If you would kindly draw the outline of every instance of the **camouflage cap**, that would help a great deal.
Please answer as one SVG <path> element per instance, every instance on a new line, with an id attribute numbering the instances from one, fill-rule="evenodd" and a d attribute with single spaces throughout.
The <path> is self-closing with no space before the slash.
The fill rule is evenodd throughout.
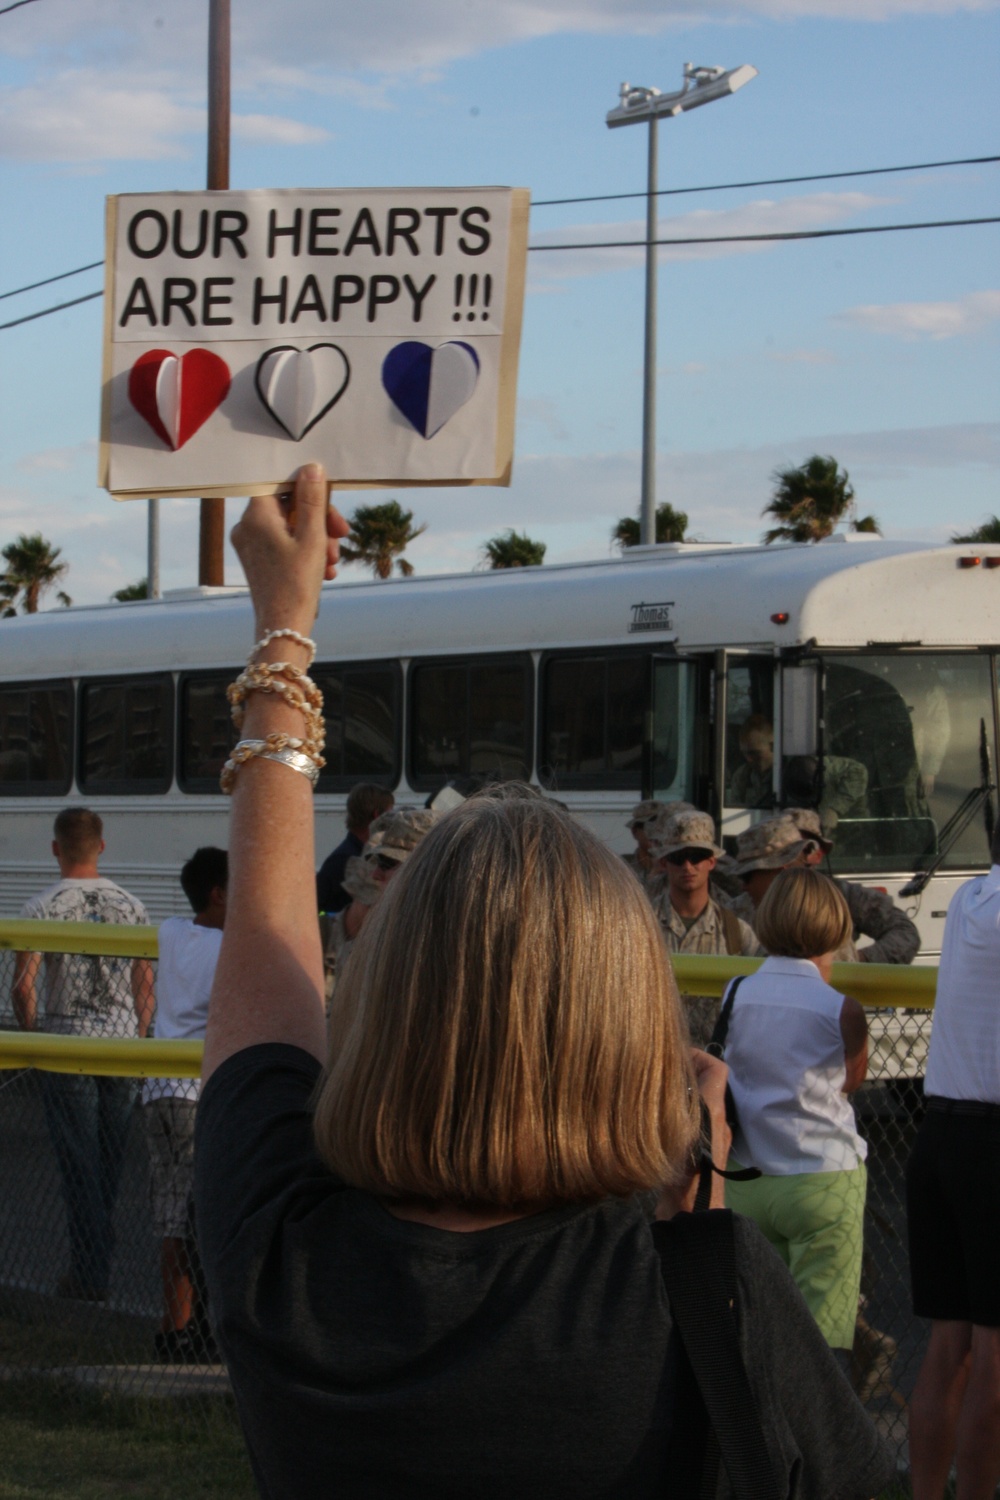
<path id="1" fill-rule="evenodd" d="M 817 840 L 809 838 L 803 838 L 791 814 L 783 813 L 764 820 L 745 830 L 737 837 L 737 851 L 735 860 L 729 867 L 731 873 L 741 877 L 756 870 L 782 869 L 793 863 L 800 854 L 816 847 Z"/>
<path id="2" fill-rule="evenodd" d="M 362 856 L 353 856 L 347 860 L 342 888 L 354 899 L 368 906 L 374 905 L 381 893 L 381 888 L 374 880 L 371 863 Z"/>
<path id="3" fill-rule="evenodd" d="M 786 815 L 791 818 L 802 835 L 817 842 L 825 853 L 829 853 L 833 847 L 833 841 L 828 835 L 829 827 L 824 825 L 824 821 L 819 812 L 811 808 L 786 808 Z"/>
<path id="4" fill-rule="evenodd" d="M 633 808 L 631 815 L 627 821 L 626 826 L 630 828 L 646 825 L 656 818 L 663 809 L 665 804 L 655 799 L 643 800 Z"/>
<path id="5" fill-rule="evenodd" d="M 647 841 L 652 844 L 657 841 L 662 842 L 662 835 L 664 830 L 678 814 L 698 811 L 693 804 L 684 801 L 678 800 L 659 804 L 659 810 L 654 819 L 647 823 L 646 828 Z"/>
<path id="6" fill-rule="evenodd" d="M 439 815 L 431 809 L 394 808 L 381 815 L 371 825 L 369 841 L 364 851 L 366 857 L 375 853 L 392 858 L 401 863 L 405 861 L 426 834 L 439 820 Z"/>
<path id="7" fill-rule="evenodd" d="M 649 836 L 650 851 L 654 859 L 662 859 L 681 849 L 694 848 L 708 850 L 718 859 L 724 852 L 715 842 L 715 825 L 711 816 L 695 809 L 685 809 L 662 821 L 658 820 L 656 836 Z"/>

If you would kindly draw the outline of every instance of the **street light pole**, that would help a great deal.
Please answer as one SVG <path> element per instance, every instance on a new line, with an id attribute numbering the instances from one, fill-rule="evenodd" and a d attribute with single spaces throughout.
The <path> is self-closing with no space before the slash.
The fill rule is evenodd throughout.
<path id="1" fill-rule="evenodd" d="M 643 438 L 640 516 L 640 544 L 649 545 L 656 541 L 655 436 L 657 298 L 657 235 L 658 149 L 657 130 L 659 117 L 669 118 L 733 93 L 757 75 L 757 70 L 747 64 L 728 71 L 719 67 L 697 67 L 685 62 L 683 89 L 663 95 L 657 88 L 635 87 L 626 82 L 621 85 L 619 105 L 605 117 L 609 128 L 646 121 L 649 126 L 647 188 L 644 368 L 643 401 Z"/>
<path id="2" fill-rule="evenodd" d="M 656 357 L 657 335 L 657 205 L 658 159 L 658 119 L 651 113 L 648 128 L 648 162 L 647 187 L 645 302 L 641 500 L 640 511 L 640 542 L 645 545 L 656 541 L 656 481 L 655 469 L 656 453 Z"/>

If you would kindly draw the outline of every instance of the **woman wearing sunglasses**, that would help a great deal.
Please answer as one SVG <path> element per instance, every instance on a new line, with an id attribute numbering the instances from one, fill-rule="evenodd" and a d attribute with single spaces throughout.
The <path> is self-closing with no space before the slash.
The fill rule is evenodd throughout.
<path id="1" fill-rule="evenodd" d="M 198 1134 L 197 1215 L 215 1317 L 261 1494 L 283 1500 L 336 1496 L 366 1500 L 646 1499 L 669 1492 L 667 1446 L 684 1387 L 651 1222 L 690 1204 L 700 1126 L 698 1083 L 703 1080 L 717 1154 L 725 1144 L 723 1068 L 688 1049 L 665 948 L 645 895 L 623 863 L 563 811 L 535 793 L 473 797 L 438 822 L 399 871 L 362 932 L 334 1001 L 327 1044 L 318 935 L 313 920 L 312 753 L 306 638 L 346 527 L 328 505 L 321 469 L 299 475 L 293 514 L 274 497 L 253 498 L 234 536 L 255 604 L 259 642 L 247 685 L 243 748 L 234 750 L 229 909 L 208 1024 Z M 799 1499 L 872 1496 L 892 1467 L 780 1264 L 753 1227 L 736 1221 L 740 1340 L 782 1491 Z"/>

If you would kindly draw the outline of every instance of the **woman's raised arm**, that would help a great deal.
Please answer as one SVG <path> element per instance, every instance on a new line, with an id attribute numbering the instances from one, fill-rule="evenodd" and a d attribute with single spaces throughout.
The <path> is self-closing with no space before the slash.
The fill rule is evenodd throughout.
<path id="1" fill-rule="evenodd" d="M 233 788 L 229 848 L 229 878 L 226 922 L 209 1011 L 202 1076 L 206 1079 L 229 1055 L 256 1043 L 285 1041 L 324 1059 L 323 970 L 315 900 L 313 793 L 309 778 L 288 766 L 256 756 L 239 766 Z M 248 580 L 256 618 L 256 640 L 277 629 L 309 636 L 317 614 L 322 581 L 334 577 L 340 541 L 349 527 L 329 503 L 329 489 L 323 468 L 310 464 L 298 473 L 291 498 L 254 497 L 231 535 Z M 260 740 L 273 733 L 304 737 L 303 714 L 277 694 L 254 691 L 246 698 L 242 737 Z M 255 658 L 261 663 L 287 662 L 304 670 L 308 665 L 308 648 L 283 635 L 264 646 Z"/>

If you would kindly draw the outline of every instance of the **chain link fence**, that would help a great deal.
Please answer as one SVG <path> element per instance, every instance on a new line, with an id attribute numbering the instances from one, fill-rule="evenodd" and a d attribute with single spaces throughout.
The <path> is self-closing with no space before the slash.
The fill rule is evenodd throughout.
<path id="1" fill-rule="evenodd" d="M 164 1099 L 142 1103 L 143 1080 L 127 1073 L 155 1072 L 171 1043 L 122 1042 L 148 998 L 143 987 L 155 983 L 155 963 L 137 956 L 89 953 L 64 966 L 55 954 L 39 961 L 38 986 L 62 972 L 81 985 L 113 987 L 117 1023 L 100 1040 L 103 1074 L 80 1073 L 79 1048 L 71 1036 L 28 1038 L 18 1028 L 18 968 L 25 965 L 11 950 L 0 955 L 0 1378 L 44 1375 L 149 1398 L 229 1389 L 213 1340 L 189 1214 L 185 1154 L 195 1105 L 181 1084 Z M 860 1128 L 869 1145 L 864 1267 L 851 1374 L 857 1392 L 905 1464 L 906 1404 L 920 1366 L 929 1326 L 910 1312 L 903 1172 L 923 1109 L 921 1080 L 932 1018 L 925 1007 L 870 1009 L 872 1072 L 854 1100 Z M 677 963 L 682 989 L 720 992 L 723 979 L 752 963 L 698 958 Z M 878 973 L 833 977 L 868 1003 L 880 991 Z M 903 971 L 881 982 L 932 993 L 933 971 Z M 104 928 L 103 941 L 128 931 L 135 952 L 139 930 Z M 195 1044 L 187 1043 L 185 1069 L 192 1075 Z M 155 952 L 155 935 L 147 928 L 147 953 Z"/>

